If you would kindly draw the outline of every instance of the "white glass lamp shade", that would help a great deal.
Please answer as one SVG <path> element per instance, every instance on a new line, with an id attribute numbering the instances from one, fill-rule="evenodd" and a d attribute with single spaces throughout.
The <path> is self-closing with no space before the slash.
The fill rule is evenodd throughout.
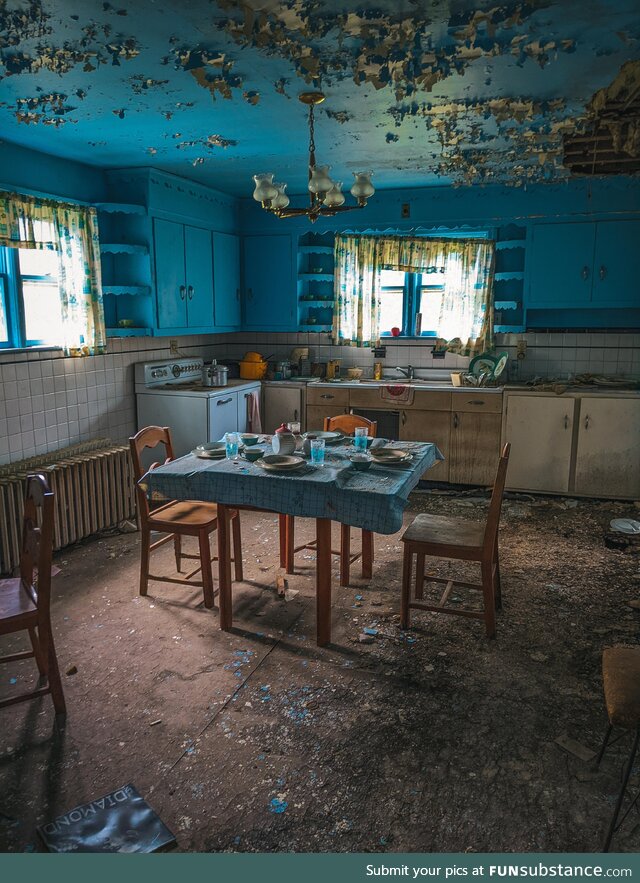
<path id="1" fill-rule="evenodd" d="M 343 205 L 345 201 L 345 197 L 342 191 L 342 182 L 336 182 L 330 190 L 326 194 L 324 201 L 324 205 L 330 208 L 335 208 Z"/>
<path id="2" fill-rule="evenodd" d="M 356 199 L 365 201 L 375 193 L 375 189 L 372 184 L 371 181 L 372 172 L 359 172 L 354 174 L 355 182 L 351 189 L 351 193 Z"/>
<path id="3" fill-rule="evenodd" d="M 311 193 L 327 193 L 334 185 L 334 183 L 329 176 L 330 166 L 317 166 L 312 169 L 311 177 L 309 181 L 308 188 Z"/>
<path id="4" fill-rule="evenodd" d="M 274 173 L 264 173 L 262 174 L 254 175 L 253 179 L 256 185 L 253 194 L 253 198 L 257 201 L 262 203 L 267 202 L 273 199 L 278 195 L 278 191 L 273 182 Z"/>
<path id="5" fill-rule="evenodd" d="M 291 201 L 285 191 L 288 184 L 274 183 L 274 186 L 277 191 L 277 195 L 272 199 L 271 204 L 272 208 L 279 209 L 285 209 Z"/>

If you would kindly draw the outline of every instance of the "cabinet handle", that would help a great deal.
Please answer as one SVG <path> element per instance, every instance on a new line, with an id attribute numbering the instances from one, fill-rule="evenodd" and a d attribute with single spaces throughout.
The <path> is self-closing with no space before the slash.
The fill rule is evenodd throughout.
<path id="1" fill-rule="evenodd" d="M 230 398 L 222 399 L 218 399 L 216 403 L 217 406 L 219 406 L 227 404 L 233 401 L 233 397 L 228 397 Z"/>
<path id="2" fill-rule="evenodd" d="M 588 279 L 590 274 L 590 270 L 588 266 L 586 264 L 581 271 L 581 275 L 584 280 Z"/>
<path id="3" fill-rule="evenodd" d="M 240 299 L 240 290 L 238 287 L 236 290 L 236 300 L 239 301 Z"/>
<path id="4" fill-rule="evenodd" d="M 405 425 L 406 423 L 407 418 L 406 416 L 406 412 L 403 410 L 401 413 L 401 419 L 402 425 Z"/>
<path id="5" fill-rule="evenodd" d="M 602 281 L 606 278 L 607 273 L 607 269 L 605 265 L 601 265 L 599 272 L 599 276 Z"/>
<path id="6" fill-rule="evenodd" d="M 186 289 L 184 285 L 181 285 L 179 288 L 180 299 L 184 301 L 186 293 Z"/>
<path id="7" fill-rule="evenodd" d="M 584 425 L 585 430 L 589 428 L 590 422 L 590 416 L 588 415 L 586 415 Z"/>
<path id="8" fill-rule="evenodd" d="M 187 291 L 189 300 L 193 300 L 194 291 L 194 287 L 191 285 L 189 285 Z"/>
<path id="9" fill-rule="evenodd" d="M 294 409 L 294 422 L 297 422 L 298 420 L 298 410 L 296 409 Z"/>
<path id="10" fill-rule="evenodd" d="M 466 403 L 468 404 L 476 406 L 481 406 L 485 404 L 485 400 L 470 400 Z"/>
<path id="11" fill-rule="evenodd" d="M 323 399 L 333 399 L 335 396 L 332 394 L 321 394 L 320 398 L 321 397 Z"/>
<path id="12" fill-rule="evenodd" d="M 564 420 L 564 428 L 565 430 L 568 429 L 569 425 L 569 420 L 568 415 L 565 415 Z"/>
<path id="13" fill-rule="evenodd" d="M 457 428 L 459 424 L 459 419 L 457 413 L 454 413 L 453 418 L 453 424 L 454 428 Z"/>
<path id="14" fill-rule="evenodd" d="M 252 288 L 248 288 L 247 290 L 247 294 L 249 299 L 253 299 L 253 293 Z"/>

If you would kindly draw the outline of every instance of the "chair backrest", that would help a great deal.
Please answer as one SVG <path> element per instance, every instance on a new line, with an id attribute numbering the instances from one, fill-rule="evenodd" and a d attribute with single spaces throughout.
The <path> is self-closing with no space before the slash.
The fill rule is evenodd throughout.
<path id="1" fill-rule="evenodd" d="M 145 473 L 164 463 L 169 462 L 174 459 L 171 436 L 169 427 L 150 426 L 142 429 L 135 435 L 129 438 L 129 442 L 138 502 L 138 511 L 141 519 L 149 515 L 149 505 L 147 495 L 138 483 Z M 153 462 L 147 471 L 142 464 L 142 456 L 145 449 L 153 449 L 163 444 L 165 456 L 160 460 Z"/>
<path id="2" fill-rule="evenodd" d="M 38 608 L 39 617 L 49 617 L 54 520 L 54 494 L 50 489 L 44 474 L 27 474 L 25 486 L 25 498 L 20 563 L 20 577 L 24 588 Z"/>
<path id="3" fill-rule="evenodd" d="M 483 547 L 486 555 L 493 555 L 497 541 L 499 524 L 504 491 L 511 446 L 510 443 L 506 443 L 502 450 L 494 483 L 490 502 L 485 530 Z"/>
<path id="4" fill-rule="evenodd" d="M 377 431 L 377 422 L 358 415 L 350 414 L 345 414 L 332 417 L 324 417 L 324 431 L 338 431 L 349 435 L 353 434 L 355 428 L 362 427 L 367 428 L 368 435 L 372 437 L 376 437 Z"/>

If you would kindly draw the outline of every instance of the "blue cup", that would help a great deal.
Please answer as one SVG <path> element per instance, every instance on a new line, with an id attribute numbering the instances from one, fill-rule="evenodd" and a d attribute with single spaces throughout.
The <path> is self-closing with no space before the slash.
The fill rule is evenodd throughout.
<path id="1" fill-rule="evenodd" d="M 322 438 L 313 438 L 310 445 L 311 451 L 311 462 L 313 466 L 321 467 L 324 463 L 325 457 L 325 440 Z"/>
<path id="2" fill-rule="evenodd" d="M 238 434 L 234 432 L 228 432 L 225 436 L 225 448 L 226 458 L 232 460 L 237 460 L 238 456 L 239 444 Z"/>

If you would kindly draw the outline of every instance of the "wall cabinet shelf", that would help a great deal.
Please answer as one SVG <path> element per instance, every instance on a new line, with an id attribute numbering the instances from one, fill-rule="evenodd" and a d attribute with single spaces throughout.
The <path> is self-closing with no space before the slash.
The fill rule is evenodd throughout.
<path id="1" fill-rule="evenodd" d="M 153 332 L 151 328 L 147 327 L 128 327 L 124 328 L 120 327 L 112 328 L 106 327 L 106 333 L 107 337 L 116 338 L 151 336 Z"/>
<path id="2" fill-rule="evenodd" d="M 332 245 L 300 244 L 298 251 L 303 254 L 333 255 L 334 249 Z"/>

